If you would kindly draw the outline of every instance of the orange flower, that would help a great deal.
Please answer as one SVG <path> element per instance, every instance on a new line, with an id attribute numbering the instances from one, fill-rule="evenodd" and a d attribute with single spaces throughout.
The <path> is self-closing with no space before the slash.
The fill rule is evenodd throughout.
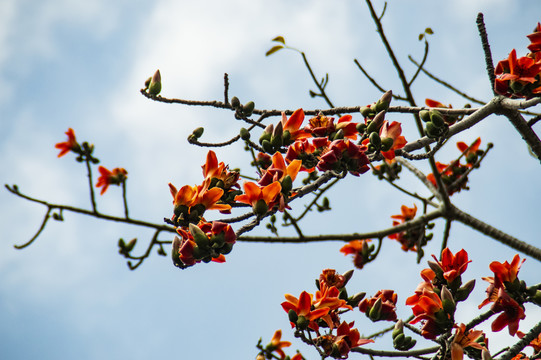
<path id="1" fill-rule="evenodd" d="M 519 327 L 519 321 L 525 318 L 524 310 L 522 306 L 509 296 L 503 288 L 499 288 L 498 297 L 497 299 L 491 308 L 491 310 L 497 313 L 502 312 L 493 322 L 491 326 L 492 331 L 496 332 L 501 331 L 504 327 L 508 326 L 509 334 L 514 337 Z"/>
<path id="2" fill-rule="evenodd" d="M 395 157 L 395 150 L 403 148 L 407 142 L 404 136 L 401 136 L 402 129 L 401 128 L 401 124 L 395 121 L 389 124 L 389 123 L 386 119 L 380 129 L 379 134 L 381 139 L 388 138 L 392 139 L 392 146 L 386 151 L 380 151 L 383 157 L 388 160 L 393 160 Z"/>
<path id="3" fill-rule="evenodd" d="M 494 273 L 495 277 L 495 287 L 499 287 L 504 286 L 506 282 L 509 284 L 515 282 L 516 279 L 521 266 L 525 259 L 520 260 L 519 254 L 516 254 L 510 264 L 506 261 L 502 263 L 495 261 L 490 264 L 489 267 Z"/>
<path id="4" fill-rule="evenodd" d="M 288 119 L 284 111 L 282 114 L 281 122 L 284 134 L 287 131 L 290 135 L 290 141 L 292 142 L 298 139 L 306 138 L 312 136 L 303 129 L 300 129 L 305 116 L 303 109 L 302 108 L 294 111 L 292 115 Z"/>
<path id="5" fill-rule="evenodd" d="M 367 245 L 372 240 L 368 239 L 363 239 L 361 240 L 354 240 L 343 246 L 340 250 L 345 255 L 353 254 L 354 256 L 353 260 L 354 264 L 357 268 L 362 269 L 364 265 L 369 261 L 372 246 Z"/>
<path id="6" fill-rule="evenodd" d="M 528 35 L 527 36 L 531 43 L 528 47 L 529 50 L 533 53 L 540 52 L 541 50 L 541 23 L 538 22 L 537 26 L 535 28 L 533 33 Z"/>
<path id="7" fill-rule="evenodd" d="M 488 350 L 476 340 L 483 337 L 483 331 L 479 330 L 470 330 L 466 331 L 466 326 L 463 324 L 459 324 L 461 325 L 457 326 L 455 335 L 451 344 L 451 360 L 462 360 L 464 353 L 464 348 L 468 347 L 472 347 L 481 350 Z"/>
<path id="8" fill-rule="evenodd" d="M 374 321 L 384 320 L 391 321 L 396 321 L 397 317 L 396 310 L 397 294 L 392 290 L 379 290 L 374 296 L 370 298 L 366 298 L 361 301 L 359 305 L 359 310 L 364 313 L 368 316 Z M 380 309 L 376 309 L 375 313 L 371 313 L 371 311 L 378 300 L 381 304 Z"/>
<path id="9" fill-rule="evenodd" d="M 452 325 L 448 314 L 445 313 L 440 297 L 433 291 L 426 288 L 423 288 L 421 292 L 409 297 L 406 301 L 406 305 L 413 306 L 412 310 L 415 317 L 409 324 L 414 324 L 420 321 L 424 322 L 421 331 L 422 336 L 428 339 L 435 339 L 440 334 L 444 333 Z"/>
<path id="10" fill-rule="evenodd" d="M 357 347 L 363 345 L 375 342 L 371 339 L 361 339 L 360 334 L 358 330 L 353 328 L 354 322 L 348 323 L 344 321 L 337 329 L 337 335 L 334 341 L 334 343 L 338 349 L 340 358 L 347 358 L 351 348 Z"/>
<path id="11" fill-rule="evenodd" d="M 277 151 L 272 157 L 272 165 L 265 170 L 262 170 L 263 173 L 258 183 L 261 186 L 265 186 L 273 182 L 277 181 L 282 182 L 286 176 L 290 177 L 292 182 L 295 180 L 300 169 L 302 164 L 302 160 L 294 160 L 290 162 L 287 166 L 281 153 Z"/>
<path id="12" fill-rule="evenodd" d="M 127 171 L 122 168 L 115 168 L 111 171 L 100 165 L 98 169 L 101 175 L 98 179 L 97 184 L 96 182 L 96 187 L 103 187 L 101 190 L 100 195 L 104 194 L 110 185 L 119 185 L 125 182 L 127 178 Z"/>
<path id="13" fill-rule="evenodd" d="M 325 149 L 330 142 L 327 138 L 317 138 L 312 142 L 305 138 L 299 139 L 289 146 L 286 155 L 286 161 L 289 163 L 297 159 L 302 161 L 301 171 L 313 172 L 318 162 L 318 158 L 317 158 L 321 151 L 319 148 Z"/>
<path id="14" fill-rule="evenodd" d="M 203 177 L 212 179 L 211 183 L 215 183 L 221 180 L 222 184 L 218 187 L 228 190 L 232 187 L 240 187 L 237 182 L 239 177 L 239 172 L 230 172 L 227 165 L 222 162 L 218 163 L 216 155 L 211 149 L 207 154 L 206 163 L 202 166 L 203 172 Z"/>
<path id="15" fill-rule="evenodd" d="M 452 104 L 447 106 L 438 101 L 427 98 L 426 97 L 425 102 L 426 106 L 430 107 L 443 108 L 452 108 Z"/>
<path id="16" fill-rule="evenodd" d="M 366 172 L 369 170 L 368 164 L 371 162 L 365 154 L 366 146 L 356 145 L 353 141 L 346 139 L 340 139 L 332 141 L 325 152 L 320 156 L 320 160 L 317 165 L 317 168 L 322 171 L 332 170 L 341 172 L 340 171 L 348 170 L 352 175 L 357 176 Z"/>
<path id="17" fill-rule="evenodd" d="M 465 157 L 467 162 L 467 166 L 472 167 L 473 165 L 477 160 L 478 155 L 479 151 L 479 147 L 481 142 L 481 138 L 478 138 L 469 146 L 463 142 L 457 142 L 457 146 L 459 150 L 463 153 Z"/>
<path id="18" fill-rule="evenodd" d="M 332 269 L 324 269 L 320 275 L 319 280 L 319 284 L 325 284 L 325 286 L 329 287 L 334 286 L 339 289 L 343 287 L 345 287 L 344 286 L 346 282 L 346 278 L 342 275 L 337 273 L 336 270 Z"/>
<path id="19" fill-rule="evenodd" d="M 287 341 L 281 341 L 282 331 L 280 330 L 276 330 L 271 340 L 270 344 L 267 345 L 266 350 L 272 352 L 276 352 L 280 358 L 281 359 L 285 359 L 286 355 L 282 349 L 283 348 L 291 346 L 291 343 Z"/>
<path id="20" fill-rule="evenodd" d="M 468 259 L 468 253 L 463 249 L 458 252 L 454 255 L 452 253 L 447 247 L 442 252 L 442 258 L 441 262 L 433 255 L 434 261 L 435 259 L 437 264 L 441 269 L 444 277 L 448 284 L 452 283 L 455 279 L 465 272 L 469 263 L 472 261 Z"/>
<path id="21" fill-rule="evenodd" d="M 541 62 L 529 57 L 523 57 L 517 58 L 516 51 L 514 48 L 510 53 L 508 59 L 503 60 L 498 63 L 495 70 L 496 77 L 495 84 L 495 91 L 499 94 L 510 97 L 527 97 L 533 94 L 541 93 L 541 82 L 539 78 L 541 71 Z"/>
<path id="22" fill-rule="evenodd" d="M 235 201 L 251 205 L 255 213 L 259 215 L 263 215 L 267 213 L 268 210 L 273 208 L 276 199 L 282 188 L 280 182 L 276 181 L 262 188 L 252 182 L 244 182 L 244 194 L 235 196 Z"/>
<path id="23" fill-rule="evenodd" d="M 537 338 L 533 339 L 529 344 L 528 346 L 530 346 L 534 349 L 534 353 L 537 353 L 541 351 L 541 333 Z M 516 335 L 521 339 L 526 335 L 520 331 L 517 331 Z"/>
<path id="24" fill-rule="evenodd" d="M 403 251 L 417 251 L 417 244 L 419 240 L 421 235 L 419 231 L 424 231 L 423 226 L 418 228 L 410 229 L 410 230 L 392 234 L 391 233 L 388 237 L 397 241 L 401 243 Z M 398 215 L 392 215 L 391 218 L 396 219 L 393 223 L 393 227 L 411 220 L 415 217 L 417 209 L 415 203 L 413 208 L 410 208 L 404 205 L 401 206 L 401 210 L 402 214 Z M 427 242 L 423 240 L 422 244 Z M 424 234 L 423 237 L 424 240 Z"/>
<path id="25" fill-rule="evenodd" d="M 413 208 L 410 208 L 404 205 L 401 206 L 401 210 L 402 214 L 400 215 L 392 215 L 391 218 L 399 220 L 403 223 L 411 220 L 415 217 L 417 209 L 417 205 L 416 207 L 415 203 Z"/>
<path id="26" fill-rule="evenodd" d="M 298 324 L 304 325 L 308 321 L 308 327 L 316 331 L 319 327 L 314 321 L 328 314 L 330 310 L 328 307 L 311 310 L 313 295 L 303 291 L 300 295 L 298 299 L 290 294 L 285 294 L 286 301 L 281 304 L 282 308 L 289 314 L 292 311 L 299 317 L 296 323 L 291 322 L 292 327 L 298 326 Z"/>
<path id="27" fill-rule="evenodd" d="M 65 142 L 56 143 L 55 148 L 62 150 L 59 152 L 58 157 L 61 157 L 71 151 L 77 152 L 80 151 L 80 145 L 77 143 L 74 131 L 71 127 L 64 133 L 68 136 L 68 140 Z"/>

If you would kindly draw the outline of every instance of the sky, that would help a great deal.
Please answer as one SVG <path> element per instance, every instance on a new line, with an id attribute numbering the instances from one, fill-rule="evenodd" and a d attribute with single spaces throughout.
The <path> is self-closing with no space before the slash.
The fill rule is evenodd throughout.
<path id="1" fill-rule="evenodd" d="M 131 217 L 159 223 L 172 212 L 168 182 L 177 186 L 199 184 L 207 149 L 190 146 L 185 139 L 196 127 L 205 126 L 203 141 L 224 141 L 236 135 L 242 126 L 225 110 L 156 103 L 138 93 L 144 82 L 157 69 L 161 70 L 164 97 L 200 100 L 222 100 L 224 72 L 230 75 L 230 96 L 238 96 L 243 103 L 253 99 L 258 109 L 325 109 L 325 102 L 308 96 L 313 84 L 298 54 L 286 50 L 265 58 L 273 37 L 281 34 L 291 46 L 304 50 L 319 78 L 329 73 L 328 93 L 336 106 L 368 105 L 382 96 L 355 67 L 355 58 L 385 87 L 400 93 L 400 83 L 379 41 L 364 1 L 260 1 L 141 1 L 3 0 L 0 4 L 0 138 L 1 183 L 17 184 L 22 193 L 52 202 L 90 208 L 86 170 L 69 155 L 59 159 L 54 144 L 65 140 L 64 132 L 71 126 L 80 140 L 95 144 L 95 154 L 106 168 L 122 167 L 128 170 L 128 199 Z M 117 239 L 140 239 L 135 251 L 142 254 L 153 232 L 65 212 L 63 222 L 50 221 L 36 242 L 22 251 L 12 245 L 26 243 L 38 229 L 46 209 L 1 190 L 0 199 L 0 359 L 42 359 L 255 358 L 258 338 L 267 343 L 276 329 L 284 329 L 283 339 L 294 342 L 289 355 L 298 347 L 307 359 L 317 358 L 315 351 L 295 342 L 281 305 L 285 293 L 315 292 L 314 280 L 325 267 L 344 273 L 354 265 L 338 251 L 342 244 L 334 242 L 304 245 L 237 243 L 225 264 L 200 264 L 183 272 L 172 265 L 170 258 L 153 255 L 135 271 L 130 271 L 117 249 Z M 495 62 L 506 57 L 512 48 L 525 55 L 528 35 L 540 19 L 541 3 L 524 0 L 403 1 L 389 3 L 383 22 L 388 37 L 408 75 L 415 70 L 406 57 L 422 58 L 423 44 L 416 39 L 427 26 L 433 29 L 426 68 L 473 96 L 487 100 L 492 96 L 475 23 L 476 14 L 483 11 Z M 504 118 L 492 117 L 456 137 L 468 143 L 480 136 L 483 144 L 495 144 L 479 170 L 470 176 L 470 190 L 452 196 L 457 207 L 530 244 L 538 244 L 539 162 L 528 154 L 524 142 Z M 349 176 L 330 195 L 333 212 L 311 214 L 305 232 L 311 234 L 361 232 L 387 228 L 402 204 L 412 206 L 415 201 L 378 182 L 370 173 L 357 178 Z M 411 311 L 403 303 L 416 287 L 428 256 L 440 252 L 442 222 L 438 220 L 422 264 L 415 264 L 415 254 L 402 252 L 398 244 L 386 238 L 379 260 L 355 272 L 348 291 L 373 293 L 390 287 L 399 293 L 399 316 L 408 317 Z M 458 223 L 451 228 L 450 248 L 455 252 L 464 247 L 473 260 L 463 278 L 478 278 L 471 302 L 460 305 L 462 322 L 478 314 L 486 284 L 479 278 L 492 275 L 487 266 L 493 261 L 511 261 L 515 252 Z M 418 104 L 428 97 L 459 108 L 467 101 L 421 75 L 413 88 Z M 218 159 L 253 175 L 241 145 L 217 150 Z M 99 211 L 122 215 L 121 189 L 112 186 L 98 201 Z M 529 285 L 540 283 L 541 264 L 528 256 L 519 276 Z M 528 307 L 520 328 L 525 333 L 541 316 L 541 311 Z M 352 319 L 366 335 L 382 327 L 357 314 Z M 410 118 L 393 114 L 390 120 L 402 121 L 406 139 L 416 138 Z M 457 153 L 452 140 L 441 152 L 437 160 L 448 163 Z M 414 191 L 427 192 L 417 180 L 405 173 L 401 183 Z M 488 335 L 494 345 L 512 343 L 504 331 Z M 374 349 L 390 347 L 388 339 L 374 344 Z M 279 229 L 281 235 L 291 234 L 288 229 Z M 373 1 L 382 10 L 383 1 Z M 253 234 L 266 235 L 263 228 Z"/>

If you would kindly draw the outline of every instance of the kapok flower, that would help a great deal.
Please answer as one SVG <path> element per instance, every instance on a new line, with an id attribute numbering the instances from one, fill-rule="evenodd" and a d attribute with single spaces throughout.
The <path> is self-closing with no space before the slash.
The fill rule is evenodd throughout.
<path id="1" fill-rule="evenodd" d="M 301 171 L 313 172 L 319 160 L 318 157 L 322 151 L 326 149 L 331 142 L 326 138 L 316 138 L 311 141 L 305 138 L 297 140 L 288 147 L 285 160 L 289 163 L 297 159 L 302 161 Z"/>
<path id="2" fill-rule="evenodd" d="M 357 268 L 362 269 L 364 265 L 369 261 L 371 252 L 375 247 L 367 244 L 372 240 L 368 239 L 363 239 L 361 240 L 355 240 L 351 241 L 342 247 L 339 251 L 346 255 L 352 254 L 354 256 L 353 260 L 354 264 Z"/>
<path id="3" fill-rule="evenodd" d="M 481 350 L 487 350 L 484 346 L 476 341 L 484 336 L 483 331 L 479 330 L 470 330 L 466 331 L 466 326 L 463 324 L 461 324 L 456 327 L 455 335 L 451 344 L 451 360 L 462 360 L 464 353 L 464 348 L 468 347 L 472 347 Z"/>
<path id="4" fill-rule="evenodd" d="M 427 98 L 426 97 L 425 102 L 425 103 L 427 107 L 438 108 L 444 108 L 451 109 L 453 108 L 451 104 L 447 105 L 445 105 L 438 101 Z M 453 124 L 458 120 L 459 116 L 456 115 L 442 114 L 442 116 L 444 120 L 448 125 L 452 125 Z"/>
<path id="5" fill-rule="evenodd" d="M 516 51 L 514 48 L 510 53 L 508 59 L 503 60 L 498 63 L 495 70 L 496 77 L 495 82 L 495 90 L 498 94 L 510 97 L 528 97 L 534 94 L 541 93 L 541 82 L 539 78 L 541 71 L 541 63 L 530 57 L 523 57 L 517 58 Z"/>
<path id="6" fill-rule="evenodd" d="M 395 321 L 397 318 L 396 310 L 397 294 L 392 290 L 380 290 L 372 297 L 363 299 L 359 305 L 359 310 L 367 315 L 371 320 L 376 321 L 384 320 L 391 321 Z"/>
<path id="7" fill-rule="evenodd" d="M 463 189 L 468 189 L 467 184 L 468 180 L 467 176 L 462 175 L 469 169 L 470 165 L 462 165 L 459 161 L 455 161 L 449 165 L 436 162 L 437 169 L 441 176 L 442 181 L 444 185 L 448 186 L 455 183 L 460 179 L 457 185 L 451 189 L 447 189 L 449 195 L 459 192 Z M 427 175 L 427 179 L 437 188 L 437 183 L 435 177 L 433 173 Z"/>
<path id="8" fill-rule="evenodd" d="M 265 215 L 268 211 L 274 207 L 276 199 L 282 188 L 280 182 L 276 181 L 263 187 L 260 187 L 256 184 L 252 182 L 244 182 L 244 194 L 235 196 L 235 201 L 251 205 L 255 214 L 260 215 Z"/>
<path id="9" fill-rule="evenodd" d="M 210 178 L 211 180 L 211 188 L 217 185 L 225 190 L 228 190 L 232 187 L 241 188 L 237 182 L 239 178 L 239 173 L 235 171 L 230 172 L 227 165 L 222 162 L 218 162 L 216 155 L 211 149 L 207 154 L 207 158 L 205 163 L 202 167 L 203 171 L 203 175 L 205 179 Z"/>
<path id="10" fill-rule="evenodd" d="M 293 181 L 295 180 L 300 169 L 302 165 L 302 160 L 293 160 L 286 166 L 285 160 L 280 152 L 276 152 L 272 157 L 272 165 L 267 168 L 266 170 L 262 170 L 263 173 L 260 180 L 258 182 L 259 186 L 264 186 L 268 185 L 273 182 L 278 181 L 282 184 L 282 191 L 284 190 L 284 186 L 283 182 L 286 177 L 289 176 L 290 180 Z"/>
<path id="11" fill-rule="evenodd" d="M 424 232 L 424 226 L 419 227 L 410 229 L 409 230 L 391 234 L 388 237 L 397 241 L 401 244 L 404 251 L 417 251 L 417 245 L 422 236 L 421 246 L 422 245 L 426 244 L 425 235 L 420 233 L 420 231 Z M 413 208 L 410 208 L 404 205 L 401 206 L 401 210 L 402 214 L 398 215 L 392 215 L 391 218 L 395 219 L 393 222 L 393 226 L 399 225 L 411 220 L 415 217 L 417 209 L 415 203 Z"/>
<path id="12" fill-rule="evenodd" d="M 517 280 L 517 276 L 519 271 L 522 264 L 526 259 L 522 259 L 520 262 L 520 257 L 517 253 L 510 264 L 506 261 L 502 263 L 495 261 L 490 264 L 489 267 L 494 273 L 495 277 L 493 278 L 495 279 L 494 286 L 498 288 L 506 285 L 506 283 L 510 285 Z"/>
<path id="13" fill-rule="evenodd" d="M 349 171 L 352 175 L 357 176 L 366 172 L 369 170 L 368 164 L 371 163 L 365 153 L 366 149 L 366 146 L 357 145 L 353 143 L 353 141 L 346 139 L 340 139 L 332 142 L 324 153 L 320 156 L 320 160 L 317 165 L 317 168 L 322 171 L 332 170 L 337 171 Z"/>
<path id="14" fill-rule="evenodd" d="M 406 305 L 413 306 L 412 310 L 415 317 L 409 324 L 414 324 L 420 321 L 424 322 L 421 331 L 422 336 L 428 339 L 434 339 L 439 335 L 443 333 L 453 325 L 448 314 L 444 312 L 442 301 L 439 296 L 435 292 L 425 289 L 423 289 L 421 293 L 417 293 L 406 300 Z"/>
<path id="15" fill-rule="evenodd" d="M 346 281 L 346 278 L 342 275 L 337 273 L 336 270 L 332 269 L 324 269 L 320 275 L 319 280 L 320 287 L 323 284 L 328 287 L 332 287 L 333 286 L 339 289 L 345 286 L 345 284 L 349 278 Z"/>
<path id="16" fill-rule="evenodd" d="M 340 325 L 337 330 L 337 335 L 334 339 L 334 342 L 332 347 L 333 351 L 329 354 L 337 358 L 347 358 L 351 348 L 357 347 L 363 345 L 375 342 L 371 339 L 361 339 L 358 329 L 353 328 L 355 322 L 348 323 L 344 321 Z"/>
<path id="17" fill-rule="evenodd" d="M 286 356 L 283 350 L 282 351 L 283 348 L 291 346 L 291 342 L 285 341 L 281 341 L 282 331 L 280 330 L 276 330 L 272 338 L 270 343 L 266 346 L 266 350 L 270 352 L 276 352 L 278 355 L 280 359 L 285 359 Z"/>
<path id="18" fill-rule="evenodd" d="M 493 322 L 491 326 L 492 331 L 496 332 L 501 331 L 504 327 L 508 326 L 509 334 L 513 337 L 519 328 L 519 321 L 524 319 L 525 315 L 523 307 L 508 295 L 506 291 L 502 288 L 499 288 L 498 297 L 497 299 L 491 308 L 491 310 L 497 313 L 502 312 Z"/>
<path id="19" fill-rule="evenodd" d="M 441 261 L 437 260 L 437 258 L 433 255 L 434 260 L 436 260 L 437 265 L 441 268 L 443 275 L 444 279 L 450 284 L 457 278 L 466 271 L 468 264 L 472 261 L 468 259 L 468 253 L 463 249 L 458 252 L 454 255 L 447 247 L 442 252 Z"/>
<path id="20" fill-rule="evenodd" d="M 54 147 L 61 150 L 59 154 L 58 153 L 58 157 L 61 157 L 68 153 L 68 152 L 73 151 L 78 153 L 82 150 L 81 149 L 80 145 L 77 143 L 74 131 L 71 127 L 64 133 L 68 136 L 68 140 L 64 142 L 57 143 Z"/>
<path id="21" fill-rule="evenodd" d="M 399 220 L 401 220 L 401 223 L 404 223 L 413 219 L 416 215 L 417 209 L 417 205 L 416 207 L 415 203 L 413 208 L 410 208 L 404 205 L 401 206 L 401 215 L 392 215 L 391 218 Z"/>
<path id="22" fill-rule="evenodd" d="M 471 167 L 477 160 L 478 153 L 481 140 L 482 139 L 478 138 L 469 146 L 463 142 L 457 142 L 457 146 L 459 150 L 463 153 L 466 159 L 468 166 Z"/>
<path id="23" fill-rule="evenodd" d="M 390 124 L 386 119 L 380 129 L 379 135 L 382 141 L 382 149 L 381 153 L 384 158 L 388 160 L 393 160 L 395 157 L 395 150 L 403 148 L 407 142 L 404 136 L 401 135 L 402 130 L 399 122 L 394 121 Z M 389 146 L 387 144 L 387 150 L 383 151 L 383 145 L 386 141 L 393 144 Z M 387 138 L 393 141 L 385 140 Z"/>
<path id="24" fill-rule="evenodd" d="M 227 204 L 222 204 L 218 203 L 223 195 L 224 190 L 216 187 L 209 189 L 211 179 L 207 177 L 201 185 L 197 186 L 192 186 L 186 185 L 178 190 L 175 186 L 169 183 L 170 192 L 173 197 L 174 211 L 173 221 L 181 222 L 186 227 L 188 222 L 197 223 L 201 218 L 206 210 L 218 210 L 223 213 L 230 213 L 231 206 Z"/>
<path id="25" fill-rule="evenodd" d="M 311 310 L 313 295 L 304 291 L 297 298 L 289 294 L 285 294 L 286 301 L 281 304 L 282 308 L 288 313 L 292 327 L 297 327 L 304 329 L 308 328 L 315 330 L 320 329 L 316 322 L 320 318 L 328 314 L 330 310 L 328 307 Z M 291 319 L 294 315 L 297 319 Z"/>
<path id="26" fill-rule="evenodd" d="M 294 111 L 292 115 L 288 119 L 285 113 L 286 112 L 282 112 L 282 117 L 281 122 L 284 134 L 287 132 L 290 134 L 289 137 L 290 143 L 298 139 L 306 138 L 312 136 L 303 129 L 300 129 L 305 116 L 303 109 L 302 108 Z"/>
<path id="27" fill-rule="evenodd" d="M 103 187 L 101 190 L 100 195 L 104 194 L 110 185 L 120 185 L 126 181 L 127 177 L 127 171 L 122 168 L 115 168 L 111 171 L 102 166 L 99 166 L 100 177 L 99 177 L 95 187 Z"/>
<path id="28" fill-rule="evenodd" d="M 527 36 L 531 43 L 528 47 L 528 48 L 532 53 L 541 52 L 541 23 L 538 22 L 537 26 L 535 28 L 533 33 L 528 35 Z"/>

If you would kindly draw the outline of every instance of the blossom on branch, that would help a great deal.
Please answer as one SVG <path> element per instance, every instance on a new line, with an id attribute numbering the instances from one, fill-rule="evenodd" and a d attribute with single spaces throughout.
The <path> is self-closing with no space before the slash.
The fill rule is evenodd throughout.
<path id="1" fill-rule="evenodd" d="M 483 331 L 479 330 L 470 330 L 466 331 L 466 325 L 462 324 L 456 326 L 456 331 L 451 344 L 451 360 L 463 360 L 464 350 L 467 347 L 471 347 L 480 350 L 487 350 L 485 346 L 478 342 L 479 339 L 483 340 L 484 336 Z"/>
<path id="2" fill-rule="evenodd" d="M 385 120 L 380 130 L 379 135 L 381 139 L 382 144 L 381 153 L 384 158 L 388 160 L 393 160 L 395 157 L 395 150 L 403 148 L 407 142 L 404 136 L 400 135 L 402 131 L 400 122 L 393 121 L 392 124 Z"/>
<path id="3" fill-rule="evenodd" d="M 380 290 L 372 297 L 363 299 L 359 305 L 359 310 L 364 313 L 373 321 L 378 321 L 382 320 L 391 321 L 396 321 L 397 319 L 396 309 L 397 295 L 393 290 Z"/>
<path id="4" fill-rule="evenodd" d="M 96 184 L 96 187 L 103 187 L 101 190 L 100 195 L 104 194 L 110 185 L 121 185 L 126 181 L 127 177 L 127 171 L 122 168 L 115 168 L 111 171 L 106 168 L 102 166 L 99 166 L 98 171 L 100 172 L 100 176 Z"/>
<path id="5" fill-rule="evenodd" d="M 369 239 L 363 239 L 359 240 L 352 240 L 347 244 L 343 246 L 340 250 L 344 255 L 348 255 L 352 254 L 354 258 L 353 259 L 354 264 L 358 269 L 362 269 L 365 264 L 370 261 L 370 256 L 374 249 L 374 245 L 370 245 L 367 243 L 372 241 Z"/>
<path id="6" fill-rule="evenodd" d="M 526 56 L 517 58 L 516 51 L 514 48 L 510 53 L 507 59 L 500 61 L 495 68 L 495 90 L 498 94 L 513 98 L 522 97 L 528 98 L 534 95 L 541 93 L 541 61 Z"/>
<path id="7" fill-rule="evenodd" d="M 78 153 L 82 152 L 81 151 L 81 146 L 77 143 L 75 134 L 73 129 L 69 128 L 65 133 L 68 137 L 68 141 L 62 142 L 55 144 L 55 148 L 62 150 L 59 152 L 58 157 L 61 157 L 71 151 Z"/>
<path id="8" fill-rule="evenodd" d="M 329 313 L 330 308 L 324 307 L 312 310 L 312 301 L 313 295 L 304 291 L 297 298 L 289 294 L 285 294 L 286 301 L 281 304 L 282 308 L 288 313 L 292 328 L 296 327 L 301 330 L 309 328 L 313 330 L 318 330 L 319 328 L 316 321 Z"/>
<path id="9" fill-rule="evenodd" d="M 271 184 L 261 187 L 252 182 L 244 182 L 244 194 L 235 196 L 235 201 L 251 205 L 255 214 L 260 216 L 264 215 L 276 205 L 276 200 L 282 189 L 280 182 L 274 180 Z"/>

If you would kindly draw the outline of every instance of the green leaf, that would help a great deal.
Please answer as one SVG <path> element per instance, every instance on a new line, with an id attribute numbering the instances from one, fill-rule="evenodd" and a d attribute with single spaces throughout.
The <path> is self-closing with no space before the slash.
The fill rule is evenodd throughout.
<path id="1" fill-rule="evenodd" d="M 266 52 L 265 56 L 268 56 L 284 48 L 284 46 L 282 45 L 276 45 Z"/>
<path id="2" fill-rule="evenodd" d="M 272 41 L 279 42 L 285 45 L 285 41 L 284 37 L 280 36 L 278 36 L 273 39 L 272 40 Z"/>
<path id="3" fill-rule="evenodd" d="M 434 33 L 432 29 L 429 27 L 428 26 L 425 30 L 425 33 L 428 34 L 432 35 Z"/>

